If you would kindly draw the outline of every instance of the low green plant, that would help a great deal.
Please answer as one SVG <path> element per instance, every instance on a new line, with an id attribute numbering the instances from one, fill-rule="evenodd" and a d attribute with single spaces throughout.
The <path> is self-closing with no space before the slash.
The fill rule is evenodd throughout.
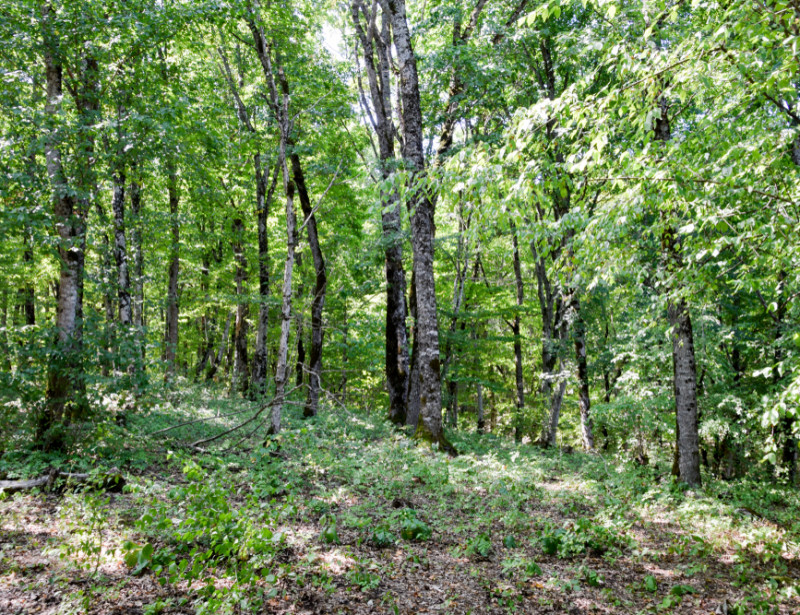
<path id="1" fill-rule="evenodd" d="M 431 538 L 432 534 L 432 529 L 423 521 L 418 518 L 415 511 L 411 510 L 405 510 L 401 518 L 401 537 L 406 540 L 425 541 Z"/>
<path id="2" fill-rule="evenodd" d="M 493 552 L 493 548 L 490 536 L 485 533 L 481 533 L 469 542 L 466 549 L 467 553 L 478 559 L 488 559 Z"/>

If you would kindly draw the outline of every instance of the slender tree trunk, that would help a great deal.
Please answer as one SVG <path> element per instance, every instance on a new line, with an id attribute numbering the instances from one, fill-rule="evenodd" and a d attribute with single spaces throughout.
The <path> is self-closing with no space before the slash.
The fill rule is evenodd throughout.
<path id="1" fill-rule="evenodd" d="M 34 256 L 31 233 L 30 229 L 26 228 L 23 235 L 24 248 L 22 258 L 25 270 L 26 282 L 19 292 L 21 300 L 24 316 L 24 321 L 27 326 L 32 326 L 36 324 L 35 292 L 35 288 L 33 284 L 30 280 L 34 274 L 33 270 Z"/>
<path id="2" fill-rule="evenodd" d="M 306 352 L 304 342 L 305 333 L 304 328 L 304 317 L 302 309 L 296 309 L 296 342 L 295 371 L 295 386 L 299 388 L 303 386 L 306 372 Z M 295 306 L 301 306 L 303 302 L 305 294 L 305 288 L 303 272 L 303 265 L 302 252 L 295 254 L 295 269 L 298 274 L 299 281 L 296 292 L 295 301 Z M 297 229 L 297 220 L 294 225 Z"/>
<path id="3" fill-rule="evenodd" d="M 144 299 L 144 286 L 142 232 L 141 187 L 138 178 L 134 178 L 130 183 L 131 223 L 130 237 L 133 269 L 132 274 L 133 297 L 132 302 L 132 320 L 135 327 L 140 330 L 144 325 L 143 309 Z M 141 339 L 141 331 L 136 333 Z M 141 343 L 142 353 L 145 346 Z M 133 168 L 134 176 L 137 170 Z"/>
<path id="4" fill-rule="evenodd" d="M 125 233 L 125 187 L 126 177 L 124 171 L 118 170 L 112 176 L 113 188 L 112 206 L 114 219 L 114 253 L 117 269 L 118 315 L 120 325 L 126 329 L 132 324 L 132 310 L 130 294 L 130 279 L 128 265 L 127 245 Z"/>
<path id="5" fill-rule="evenodd" d="M 299 157 L 295 152 L 291 156 L 293 178 L 296 185 L 307 231 L 309 244 L 312 255 L 315 273 L 315 281 L 314 294 L 312 299 L 311 338 L 311 346 L 309 364 L 309 386 L 307 399 L 304 411 L 304 417 L 316 416 L 318 409 L 321 384 L 323 339 L 324 335 L 322 316 L 325 303 L 327 284 L 326 266 L 319 241 L 316 217 L 312 207 Z"/>
<path id="6" fill-rule="evenodd" d="M 8 336 L 8 289 L 3 287 L 0 293 L 0 359 L 3 370 L 10 373 L 12 369 L 11 354 L 11 349 Z"/>
<path id="7" fill-rule="evenodd" d="M 267 339 L 269 323 L 269 305 L 268 301 L 270 292 L 269 245 L 267 223 L 272 199 L 277 183 L 279 169 L 276 165 L 268 191 L 266 186 L 267 168 L 262 171 L 260 154 L 256 154 L 254 158 L 254 166 L 256 178 L 257 194 L 258 254 L 259 272 L 259 306 L 258 325 L 253 363 L 252 381 L 254 393 L 263 394 L 266 389 L 268 365 Z"/>
<path id="8" fill-rule="evenodd" d="M 271 104 L 276 117 L 280 133 L 279 150 L 279 163 L 282 173 L 284 190 L 286 197 L 287 251 L 284 269 L 281 315 L 281 332 L 276 363 L 275 394 L 272 400 L 269 433 L 275 434 L 280 431 L 288 371 L 287 366 L 291 321 L 292 299 L 292 278 L 295 259 L 296 237 L 294 200 L 295 186 L 289 171 L 287 147 L 291 137 L 291 119 L 289 113 L 289 100 L 290 96 L 288 82 L 281 66 L 277 64 L 277 83 L 268 45 L 263 30 L 257 22 L 255 14 L 251 13 L 247 18 L 257 52 L 269 90 Z M 254 5 L 253 9 L 258 8 L 258 3 Z M 276 84 L 280 84 L 280 93 Z"/>
<path id="9" fill-rule="evenodd" d="M 591 407 L 586 344 L 586 328 L 577 294 L 573 294 L 572 307 L 574 315 L 573 334 L 579 386 L 579 405 L 581 421 L 581 429 L 582 443 L 584 450 L 590 451 L 594 449 L 593 423 L 590 411 Z"/>
<path id="10" fill-rule="evenodd" d="M 417 437 L 438 443 L 441 448 L 452 454 L 455 450 L 445 437 L 442 425 L 441 385 L 437 307 L 433 266 L 434 256 L 434 202 L 424 185 L 425 167 L 422 118 L 416 57 L 412 45 L 406 15 L 405 0 L 385 0 L 392 19 L 392 28 L 399 67 L 404 139 L 403 144 L 403 159 L 410 164 L 414 174 L 411 189 L 412 218 L 411 223 L 417 313 L 415 341 L 418 340 L 418 353 L 415 359 L 419 371 L 420 417 L 417 427 Z"/>
<path id="11" fill-rule="evenodd" d="M 179 297 L 178 292 L 180 242 L 179 199 L 177 171 L 174 159 L 168 154 L 166 161 L 168 198 L 169 202 L 171 239 L 168 278 L 166 319 L 165 340 L 165 358 L 166 364 L 165 381 L 169 382 L 175 374 L 175 364 L 178 342 Z"/>
<path id="12" fill-rule="evenodd" d="M 519 443 L 522 438 L 522 426 L 525 405 L 521 337 L 521 312 L 524 307 L 524 288 L 521 270 L 521 261 L 516 227 L 512 221 L 511 225 L 513 249 L 513 264 L 515 280 L 517 308 L 512 326 L 512 330 L 514 337 L 515 375 L 516 391 L 516 410 L 514 419 L 515 439 Z"/>
<path id="13" fill-rule="evenodd" d="M 237 214 L 232 224 L 233 242 L 233 250 L 236 266 L 235 281 L 236 285 L 237 303 L 236 318 L 234 332 L 235 359 L 232 382 L 232 391 L 237 390 L 247 395 L 249 383 L 249 366 L 247 345 L 248 325 L 247 319 L 249 305 L 247 301 L 245 287 L 247 280 L 247 262 L 243 244 L 244 226 L 242 218 Z"/>

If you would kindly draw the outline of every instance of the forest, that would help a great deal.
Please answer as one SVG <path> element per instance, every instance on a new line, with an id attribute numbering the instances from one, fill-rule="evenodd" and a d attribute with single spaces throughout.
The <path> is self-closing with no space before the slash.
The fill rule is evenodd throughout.
<path id="1" fill-rule="evenodd" d="M 800 2 L 786 0 L 6 0 L 0 20 L 0 614 L 623 613 L 745 614 L 800 613 Z"/>

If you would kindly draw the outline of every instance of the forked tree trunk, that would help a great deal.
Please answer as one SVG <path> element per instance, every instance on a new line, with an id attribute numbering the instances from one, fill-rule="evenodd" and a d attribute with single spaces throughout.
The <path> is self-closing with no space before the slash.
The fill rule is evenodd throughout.
<path id="1" fill-rule="evenodd" d="M 418 75 L 416 61 L 406 16 L 405 0 L 385 0 L 391 17 L 400 76 L 400 93 L 402 101 L 403 135 L 403 157 L 413 171 L 410 199 L 412 214 L 411 226 L 417 306 L 416 336 L 418 351 L 415 360 L 419 373 L 420 419 L 417 426 L 417 437 L 437 443 L 444 450 L 455 454 L 455 450 L 445 437 L 442 425 L 442 416 L 439 339 L 435 280 L 433 268 L 434 250 L 434 203 L 428 191 L 424 186 L 425 166 L 422 118 Z"/>
<path id="2" fill-rule="evenodd" d="M 304 417 L 315 416 L 318 411 L 321 382 L 323 338 L 324 334 L 322 318 L 326 295 L 327 283 L 326 265 L 323 256 L 319 240 L 316 216 L 313 210 L 298 154 L 292 153 L 291 158 L 293 179 L 296 185 L 306 227 L 315 273 L 315 282 L 311 313 L 311 345 L 308 369 L 309 379 L 307 400 L 304 409 Z"/>
<path id="3" fill-rule="evenodd" d="M 389 418 L 396 424 L 402 425 L 408 422 L 416 427 L 417 412 L 409 412 L 409 341 L 407 325 L 408 307 L 406 301 L 406 276 L 403 263 L 402 232 L 399 201 L 396 189 L 390 188 L 382 193 L 381 221 L 385 259 L 385 273 L 387 285 L 387 302 L 385 328 L 385 369 L 389 399 Z M 351 15 L 363 54 L 373 112 L 370 119 L 378 139 L 381 179 L 388 180 L 394 172 L 392 163 L 395 159 L 394 141 L 396 137 L 391 104 L 391 63 L 390 59 L 391 37 L 389 16 L 382 10 L 380 32 L 377 25 L 376 4 L 369 10 L 363 0 L 352 0 Z M 363 14 L 365 24 L 360 20 Z"/>

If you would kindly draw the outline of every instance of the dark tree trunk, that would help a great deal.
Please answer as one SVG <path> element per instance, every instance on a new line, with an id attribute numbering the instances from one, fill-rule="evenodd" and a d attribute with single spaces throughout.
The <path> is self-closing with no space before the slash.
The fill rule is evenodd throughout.
<path id="1" fill-rule="evenodd" d="M 165 357 L 166 365 L 165 380 L 170 382 L 175 372 L 175 362 L 178 344 L 179 297 L 178 290 L 180 243 L 179 198 L 177 171 L 175 162 L 169 154 L 166 160 L 168 197 L 169 203 L 171 239 L 168 277 L 165 338 Z"/>
<path id="2" fill-rule="evenodd" d="M 309 386 L 306 404 L 304 410 L 304 417 L 315 416 L 318 411 L 321 383 L 323 338 L 324 334 L 322 318 L 326 295 L 327 283 L 326 265 L 323 256 L 319 240 L 316 217 L 312 207 L 299 157 L 296 153 L 291 154 L 292 172 L 304 218 L 315 272 L 315 282 L 311 313 L 311 346 L 308 370 L 309 374 Z"/>
<path id="3" fill-rule="evenodd" d="M 677 299 L 669 298 L 667 307 L 669 323 L 672 330 L 673 352 L 673 386 L 676 409 L 676 466 L 679 479 L 693 487 L 701 485 L 698 420 L 697 385 L 697 373 L 693 342 L 693 331 L 688 306 L 684 298 Z M 674 272 L 682 267 L 679 242 L 671 225 L 664 230 L 662 237 L 662 246 L 663 258 L 667 269 Z M 664 143 L 671 139 L 671 130 L 668 104 L 662 97 L 659 101 L 661 115 L 654 124 L 655 139 Z"/>
<path id="4" fill-rule="evenodd" d="M 525 406 L 522 351 L 521 342 L 521 312 L 524 306 L 524 288 L 521 270 L 521 261 L 516 227 L 512 221 L 511 225 L 513 248 L 513 265 L 515 280 L 517 307 L 511 329 L 514 336 L 514 343 L 516 398 L 516 410 L 514 420 L 515 440 L 520 443 L 522 437 L 522 424 Z"/>
<path id="5" fill-rule="evenodd" d="M 22 258 L 25 271 L 25 275 L 27 279 L 25 284 L 19 291 L 24 317 L 25 325 L 32 326 L 36 324 L 35 293 L 35 289 L 33 284 L 30 280 L 30 276 L 35 275 L 32 270 L 34 259 L 31 231 L 26 228 L 23 237 L 24 248 Z"/>
<path id="6" fill-rule="evenodd" d="M 445 437 L 442 425 L 442 412 L 438 321 L 433 265 L 434 255 L 434 203 L 428 190 L 424 187 L 425 163 L 423 144 L 423 129 L 417 66 L 406 16 L 405 0 L 385 0 L 391 16 L 400 77 L 400 93 L 402 101 L 403 135 L 403 157 L 413 171 L 410 200 L 413 214 L 411 224 L 417 311 L 415 340 L 419 349 L 415 360 L 419 373 L 420 419 L 417 426 L 417 437 L 438 443 L 441 448 L 451 453 L 456 452 Z"/>
<path id="7" fill-rule="evenodd" d="M 252 378 L 253 392 L 263 394 L 266 389 L 268 366 L 267 338 L 269 322 L 269 300 L 270 286 L 269 255 L 269 244 L 267 223 L 272 200 L 277 183 L 279 167 L 275 168 L 270 186 L 267 191 L 267 168 L 262 171 L 260 154 L 254 157 L 254 166 L 256 178 L 257 198 L 258 249 L 259 277 L 259 305 L 258 324 L 253 362 Z"/>
<path id="8" fill-rule="evenodd" d="M 247 272 L 247 262 L 243 244 L 244 224 L 238 213 L 232 223 L 233 245 L 233 252 L 236 263 L 235 281 L 236 285 L 237 305 L 234 335 L 235 359 L 234 363 L 233 376 L 231 383 L 233 391 L 237 390 L 243 394 L 247 394 L 249 383 L 249 366 L 247 345 L 248 327 L 247 319 L 249 308 L 245 286 L 248 277 Z"/>
<path id="9" fill-rule="evenodd" d="M 382 194 L 383 204 L 381 218 L 385 259 L 385 272 L 387 284 L 387 300 L 385 346 L 385 367 L 389 397 L 389 417 L 394 423 L 402 425 L 409 422 L 409 340 L 406 322 L 408 311 L 406 300 L 406 276 L 403 264 L 402 233 L 399 201 L 395 189 Z M 371 14 L 362 0 L 354 0 L 351 5 L 352 20 L 361 45 L 374 115 L 370 117 L 375 132 L 378 138 L 381 176 L 386 181 L 394 171 L 392 163 L 395 159 L 394 142 L 397 132 L 392 119 L 391 97 L 390 24 L 388 15 L 382 12 L 380 33 L 377 27 L 375 13 Z M 362 24 L 360 14 L 366 19 L 366 27 Z M 416 428 L 416 415 L 412 422 Z M 377 11 L 377 5 L 373 5 L 373 11 Z"/>

